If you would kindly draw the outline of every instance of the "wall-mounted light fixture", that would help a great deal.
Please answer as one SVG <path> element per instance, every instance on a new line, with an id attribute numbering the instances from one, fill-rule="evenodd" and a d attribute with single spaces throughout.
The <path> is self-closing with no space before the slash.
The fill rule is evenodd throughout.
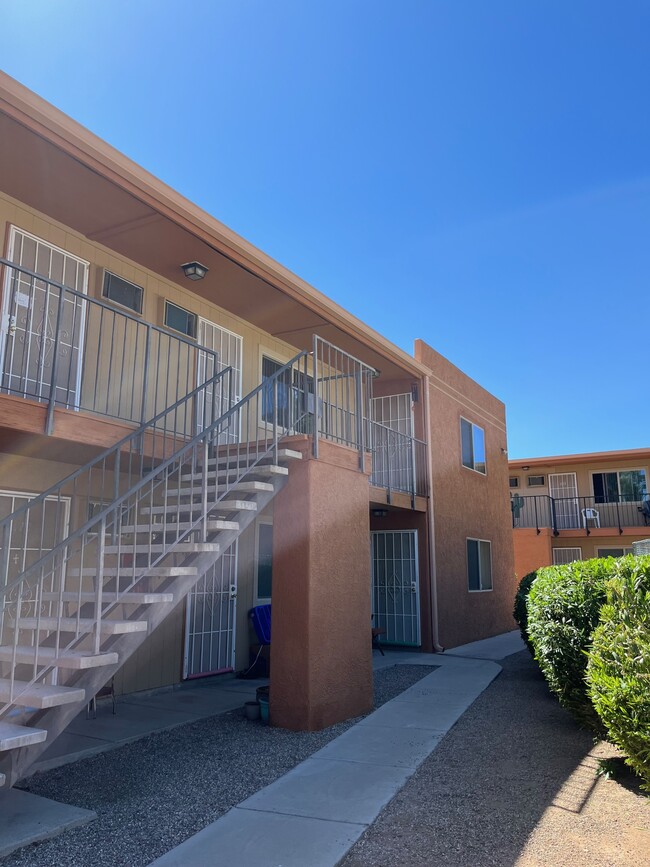
<path id="1" fill-rule="evenodd" d="M 530 468 L 527 464 L 526 466 L 522 466 L 522 470 L 524 471 L 528 471 Z"/>
<path id="2" fill-rule="evenodd" d="M 501 452 L 503 456 L 507 456 L 508 453 L 507 448 L 503 447 L 501 448 Z"/>
<path id="3" fill-rule="evenodd" d="M 386 509 L 373 509 L 372 512 L 373 517 L 380 518 L 384 518 L 388 516 L 388 510 Z"/>
<path id="4" fill-rule="evenodd" d="M 208 267 L 203 265 L 196 261 L 192 261 L 181 265 L 182 270 L 187 278 L 194 281 L 203 279 L 209 270 Z"/>

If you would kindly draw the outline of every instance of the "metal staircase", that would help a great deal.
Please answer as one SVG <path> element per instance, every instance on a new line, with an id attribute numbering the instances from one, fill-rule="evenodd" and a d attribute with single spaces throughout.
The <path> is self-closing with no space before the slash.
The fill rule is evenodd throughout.
<path id="1" fill-rule="evenodd" d="M 289 463 L 302 455 L 280 444 L 285 436 L 308 431 L 314 400 L 308 389 L 316 361 L 303 351 L 236 404 L 232 368 L 224 369 L 44 493 L 0 522 L 0 785 L 12 786 L 116 671 L 165 618 L 271 500 L 286 481 Z M 31 561 L 16 569 L 14 553 L 28 549 Z"/>

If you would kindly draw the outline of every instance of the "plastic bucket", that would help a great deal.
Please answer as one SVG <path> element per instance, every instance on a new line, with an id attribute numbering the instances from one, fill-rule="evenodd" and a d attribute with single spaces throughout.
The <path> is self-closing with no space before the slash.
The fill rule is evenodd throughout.
<path id="1" fill-rule="evenodd" d="M 259 720 L 261 712 L 259 702 L 255 701 L 247 701 L 244 706 L 246 718 L 249 720 Z"/>
<path id="2" fill-rule="evenodd" d="M 268 696 L 259 695 L 259 701 L 260 715 L 262 722 L 268 724 L 269 720 L 269 703 Z"/>

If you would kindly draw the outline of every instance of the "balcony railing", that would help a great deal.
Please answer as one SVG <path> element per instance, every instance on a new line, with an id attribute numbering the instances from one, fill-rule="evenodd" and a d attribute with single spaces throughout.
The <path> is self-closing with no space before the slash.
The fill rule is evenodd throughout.
<path id="1" fill-rule="evenodd" d="M 551 528 L 556 535 L 563 530 L 577 530 L 589 535 L 593 529 L 612 529 L 622 534 L 624 528 L 645 527 L 650 526 L 650 499 L 647 495 L 641 500 L 626 500 L 622 498 L 616 501 L 601 502 L 601 497 L 583 497 L 554 498 L 547 495 L 523 496 L 515 494 L 511 499 L 512 522 L 514 528 L 535 528 L 539 534 L 541 528 Z"/>
<path id="2" fill-rule="evenodd" d="M 393 491 L 403 492 L 416 496 L 427 496 L 426 443 L 422 441 L 401 433 L 377 422 L 371 421 L 369 425 L 369 437 L 372 449 L 372 472 L 370 480 L 372 485 L 386 489 L 389 494 Z"/>
<path id="3" fill-rule="evenodd" d="M 224 368 L 217 353 L 101 301 L 1 258 L 0 269 L 3 273 L 3 313 L 0 328 L 0 392 L 20 396 L 48 404 L 47 432 L 52 433 L 55 406 L 87 412 L 139 424 L 180 399 Z"/>

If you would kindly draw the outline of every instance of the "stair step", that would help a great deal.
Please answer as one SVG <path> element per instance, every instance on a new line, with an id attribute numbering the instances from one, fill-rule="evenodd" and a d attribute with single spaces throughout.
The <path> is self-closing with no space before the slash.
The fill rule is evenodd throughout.
<path id="1" fill-rule="evenodd" d="M 0 751 L 15 749 L 33 744 L 42 742 L 46 740 L 48 734 L 46 730 L 32 728 L 4 722 L 0 722 Z M 3 781 L 0 779 L 0 787 Z"/>
<path id="2" fill-rule="evenodd" d="M 118 602 L 122 604 L 145 604 L 168 603 L 175 601 L 172 593 L 140 592 L 122 592 L 117 600 L 115 591 L 104 590 L 102 600 L 104 604 Z M 96 599 L 96 594 L 92 592 L 84 592 L 80 594 L 73 591 L 60 593 L 42 593 L 42 600 L 47 601 L 58 601 L 69 602 L 94 603 Z"/>
<path id="3" fill-rule="evenodd" d="M 272 484 L 258 481 L 244 481 L 233 485 L 232 490 L 240 491 L 249 493 L 262 492 L 271 492 L 275 489 Z M 201 496 L 204 490 L 198 485 L 193 487 L 168 489 L 168 497 L 174 497 Z M 206 488 L 208 495 L 218 493 L 218 487 L 210 485 Z"/>
<path id="4" fill-rule="evenodd" d="M 8 679 L 0 679 L 0 703 L 12 703 L 17 706 L 44 709 L 85 701 L 85 690 L 72 687 L 65 687 L 42 684 L 29 684 L 28 682 L 14 681 L 12 698 L 12 682 Z"/>
<path id="5" fill-rule="evenodd" d="M 277 475 L 288 475 L 288 468 L 276 465 L 259 465 L 250 469 L 250 475 L 270 476 Z M 226 469 L 220 470 L 217 474 L 217 478 L 221 480 L 228 478 L 236 477 L 239 472 L 247 466 L 245 465 L 240 468 L 234 467 L 231 469 Z M 181 475 L 181 482 L 201 481 L 203 477 L 202 472 L 196 472 L 198 473 Z M 209 480 L 214 479 L 214 474 L 210 472 Z"/>
<path id="6" fill-rule="evenodd" d="M 197 575 L 198 571 L 196 567 L 188 566 L 183 566 L 163 567 L 159 566 L 151 567 L 136 567 L 135 572 L 136 576 L 140 570 L 144 570 L 141 577 L 167 577 L 190 576 Z M 105 567 L 103 571 L 104 577 L 110 577 L 123 576 L 132 577 L 134 574 L 134 567 L 123 566 L 121 567 Z M 97 572 L 96 567 L 87 567 L 82 570 L 76 569 L 69 569 L 66 574 L 72 577 L 87 576 L 96 576 Z"/>
<path id="7" fill-rule="evenodd" d="M 87 618 L 82 618 L 78 621 L 76 617 L 59 618 L 53 617 L 41 617 L 40 621 L 36 618 L 19 618 L 19 628 L 28 630 L 57 631 L 77 633 L 93 633 L 96 620 Z M 124 634 L 147 631 L 148 625 L 146 621 L 135 621 L 103 619 L 100 623 L 101 633 L 108 635 Z"/>
<path id="8" fill-rule="evenodd" d="M 68 669 L 82 670 L 109 665 L 117 664 L 119 660 L 118 654 L 113 652 L 95 654 L 89 651 L 79 650 L 59 649 L 39 646 L 38 651 L 38 659 L 39 665 L 50 665 Z M 16 660 L 20 663 L 33 664 L 35 656 L 34 652 L 35 648 L 27 646 L 18 646 L 16 650 Z M 0 651 L 0 661 L 12 661 L 14 648 L 10 646 L 1 646 Z"/>
<path id="9" fill-rule="evenodd" d="M 235 453 L 208 460 L 208 467 L 213 467 L 217 465 L 224 467 L 244 467 L 249 466 L 251 462 L 255 460 L 254 452 L 247 454 L 244 449 L 240 454 Z M 277 460 L 302 460 L 302 453 L 298 451 L 284 448 L 286 449 L 278 449 Z M 261 459 L 259 466 L 267 466 L 274 459 L 271 456 Z"/>
<path id="10" fill-rule="evenodd" d="M 105 546 L 105 554 L 133 554 L 160 553 L 167 551 L 169 554 L 174 553 L 188 553 L 211 552 L 218 553 L 220 549 L 219 543 L 205 542 L 181 542 L 170 547 L 169 545 L 157 544 L 127 544 L 119 546 Z"/>
<path id="11" fill-rule="evenodd" d="M 140 510 L 140 514 L 181 514 L 200 513 L 202 510 L 200 505 L 181 504 L 180 506 L 174 505 L 147 507 Z M 253 511 L 257 511 L 257 505 L 254 501 L 237 499 L 231 500 L 224 500 L 218 503 L 213 507 L 212 512 Z"/>
<path id="12" fill-rule="evenodd" d="M 139 533 L 151 533 L 172 532 L 180 530 L 183 531 L 191 529 L 193 524 L 186 522 L 180 522 L 180 523 L 168 521 L 166 525 L 161 524 L 144 524 L 123 526 L 120 530 L 124 533 L 132 534 Z M 240 525 L 236 522 L 221 520 L 214 520 L 208 519 L 207 525 L 207 529 L 211 531 L 228 530 L 238 530 Z M 201 528 L 195 527 L 196 531 Z"/>

